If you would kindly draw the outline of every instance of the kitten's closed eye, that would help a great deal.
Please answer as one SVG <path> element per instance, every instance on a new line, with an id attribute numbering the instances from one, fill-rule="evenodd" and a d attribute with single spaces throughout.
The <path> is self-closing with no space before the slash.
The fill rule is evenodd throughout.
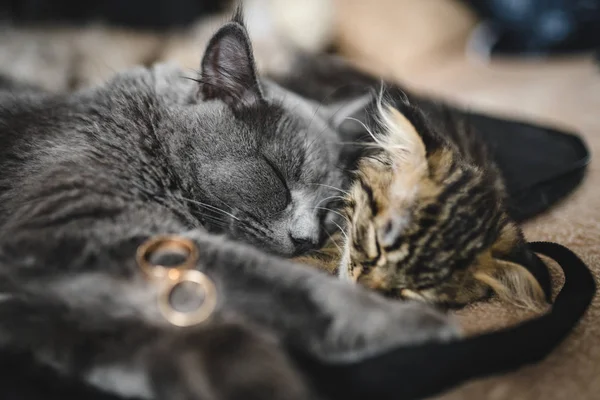
<path id="1" fill-rule="evenodd" d="M 404 231 L 410 223 L 409 216 L 405 215 L 401 215 L 393 214 L 388 217 L 382 224 L 382 226 L 378 229 L 377 234 L 380 243 L 383 248 L 389 248 L 395 245 L 397 245 L 397 241 L 401 238 Z"/>

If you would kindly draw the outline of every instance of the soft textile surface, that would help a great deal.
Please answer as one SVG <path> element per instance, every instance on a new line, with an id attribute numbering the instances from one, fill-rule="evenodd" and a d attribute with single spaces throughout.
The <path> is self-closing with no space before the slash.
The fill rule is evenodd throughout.
<path id="1" fill-rule="evenodd" d="M 337 0 L 339 42 L 343 53 L 368 70 L 402 82 L 414 90 L 448 99 L 474 109 L 509 117 L 514 117 L 578 132 L 588 141 L 592 155 L 600 151 L 600 69 L 591 56 L 544 60 L 495 60 L 488 62 L 465 53 L 468 31 L 476 24 L 473 16 L 458 3 L 450 0 Z M 542 363 L 501 376 L 471 382 L 437 398 L 447 400 L 493 399 L 528 400 L 597 399 L 600 389 L 600 298 L 596 298 L 587 314 L 568 340 Z M 594 159 L 583 184 L 574 194 L 548 212 L 524 225 L 529 241 L 544 240 L 555 241 L 570 247 L 592 268 L 597 280 L 600 274 L 600 171 Z M 468 332 L 475 332 L 507 325 L 526 318 L 526 314 L 497 303 L 474 305 L 459 313 Z M 561 284 L 561 275 L 554 274 L 557 287 Z"/>

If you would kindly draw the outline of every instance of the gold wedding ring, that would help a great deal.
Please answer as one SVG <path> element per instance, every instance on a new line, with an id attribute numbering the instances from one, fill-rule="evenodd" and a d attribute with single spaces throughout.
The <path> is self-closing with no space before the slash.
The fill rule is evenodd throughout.
<path id="1" fill-rule="evenodd" d="M 207 319 L 215 309 L 217 296 L 215 285 L 205 274 L 195 269 L 199 256 L 199 252 L 195 243 L 189 239 L 172 235 L 168 236 L 158 236 L 148 240 L 138 247 L 136 254 L 136 260 L 139 267 L 150 280 L 165 284 L 158 296 L 158 308 L 167 321 L 176 326 L 183 327 L 196 325 L 201 323 Z M 187 312 L 178 311 L 171 305 L 171 295 L 178 286 L 188 283 L 196 285 L 196 293 L 202 297 L 202 303 L 197 309 Z M 170 251 L 183 254 L 184 259 L 180 264 L 169 266 L 154 264 L 149 260 L 152 254 L 162 251 Z"/>
<path id="2" fill-rule="evenodd" d="M 216 289 L 213 283 L 206 275 L 199 271 L 195 270 L 189 270 L 182 273 L 179 280 L 169 282 L 169 286 L 162 290 L 158 299 L 158 305 L 161 312 L 167 321 L 176 326 L 183 327 L 196 325 L 201 323 L 207 319 L 212 313 L 216 305 Z M 171 304 L 170 297 L 176 287 L 185 283 L 194 283 L 197 287 L 197 294 L 203 296 L 202 304 L 195 310 L 188 312 L 181 312 L 176 310 Z"/>
<path id="3" fill-rule="evenodd" d="M 195 268 L 199 257 L 199 253 L 195 243 L 186 238 L 175 236 L 158 236 L 148 240 L 138 247 L 136 257 L 138 265 L 147 276 L 152 279 L 178 279 L 177 272 Z M 154 253 L 158 251 L 169 251 L 182 252 L 185 254 L 185 260 L 180 264 L 172 266 L 166 266 L 153 264 L 149 261 L 149 257 Z"/>

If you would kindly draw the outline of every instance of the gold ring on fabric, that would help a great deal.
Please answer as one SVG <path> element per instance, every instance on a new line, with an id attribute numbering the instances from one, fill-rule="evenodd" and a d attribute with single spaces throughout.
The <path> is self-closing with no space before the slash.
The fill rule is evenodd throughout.
<path id="1" fill-rule="evenodd" d="M 203 273 L 197 270 L 187 270 L 183 271 L 176 271 L 179 275 L 178 279 L 170 281 L 165 289 L 159 294 L 158 303 L 159 308 L 165 319 L 175 326 L 184 327 L 200 324 L 206 320 L 212 313 L 216 306 L 216 288 L 212 281 Z M 184 283 L 193 283 L 198 286 L 198 290 L 203 296 L 203 302 L 196 310 L 188 312 L 182 312 L 175 310 L 170 301 L 170 297 L 174 289 Z"/>
<path id="2" fill-rule="evenodd" d="M 136 260 L 138 265 L 142 270 L 146 276 L 152 279 L 177 279 L 177 271 L 189 270 L 195 268 L 199 257 L 199 252 L 194 242 L 186 238 L 178 236 L 171 235 L 169 236 L 158 236 L 148 240 L 138 247 L 136 255 Z M 184 251 L 186 254 L 185 260 L 180 264 L 172 266 L 166 266 L 153 264 L 147 260 L 152 253 L 163 250 Z M 170 278 L 169 274 L 176 275 Z"/>

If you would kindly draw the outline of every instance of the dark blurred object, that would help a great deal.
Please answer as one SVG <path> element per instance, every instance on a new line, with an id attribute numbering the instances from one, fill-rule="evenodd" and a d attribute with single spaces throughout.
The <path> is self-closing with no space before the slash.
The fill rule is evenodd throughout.
<path id="1" fill-rule="evenodd" d="M 476 51 L 494 55 L 530 55 L 571 53 L 600 49 L 600 0 L 465 0 L 483 19 L 482 24 L 476 28 L 471 41 Z"/>
<path id="2" fill-rule="evenodd" d="M 231 0 L 88 0 L 84 1 L 78 0 L 0 0 L 0 18 L 19 23 L 64 23 L 72 25 L 79 25 L 91 22 L 101 22 L 115 26 L 143 29 L 165 29 L 184 26 L 192 23 L 200 16 L 211 14 L 222 11 L 231 4 Z"/>

